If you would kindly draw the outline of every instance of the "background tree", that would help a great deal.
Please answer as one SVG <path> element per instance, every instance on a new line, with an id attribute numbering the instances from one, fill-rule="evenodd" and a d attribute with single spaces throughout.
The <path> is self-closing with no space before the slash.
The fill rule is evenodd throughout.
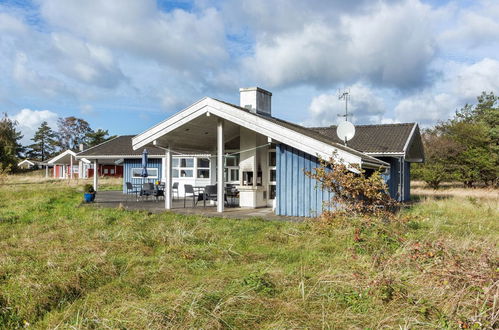
<path id="1" fill-rule="evenodd" d="M 492 93 L 483 92 L 477 99 L 477 104 L 473 105 L 468 104 L 456 112 L 454 117 L 438 124 L 432 129 L 427 130 L 422 134 L 426 157 L 426 163 L 414 167 L 414 173 L 416 178 L 424 180 L 429 185 L 435 188 L 443 181 L 456 180 L 463 182 L 466 186 L 471 187 L 477 182 L 482 182 L 488 185 L 498 183 L 499 171 L 499 111 L 498 102 L 499 98 Z"/>
<path id="2" fill-rule="evenodd" d="M 81 143 L 85 144 L 87 141 L 87 134 L 91 133 L 92 131 L 88 122 L 82 119 L 71 116 L 72 117 L 60 118 L 58 120 L 58 135 L 59 145 L 61 149 L 66 150 L 66 149 L 77 150 Z"/>
<path id="3" fill-rule="evenodd" d="M 10 171 L 16 168 L 17 163 L 20 156 L 23 151 L 23 148 L 19 141 L 23 136 L 16 128 L 17 122 L 12 120 L 8 118 L 7 114 L 4 114 L 3 118 L 0 119 L 0 172 Z"/>
<path id="4" fill-rule="evenodd" d="M 498 152 L 499 136 L 499 108 L 497 105 L 498 98 L 492 93 L 484 93 L 477 98 L 478 103 L 475 105 L 467 105 L 457 112 L 454 118 L 439 124 L 435 127 L 442 135 L 447 137 L 456 143 L 459 147 L 459 151 L 456 156 L 449 159 L 448 162 L 455 178 L 470 188 L 475 183 L 481 181 L 487 185 L 492 184 L 496 184 L 499 176 L 499 157 Z"/>
<path id="5" fill-rule="evenodd" d="M 435 189 L 438 189 L 439 185 L 443 182 L 455 179 L 455 175 L 453 171 L 453 163 L 457 158 L 458 154 L 464 150 L 461 145 L 460 145 L 437 129 L 433 128 L 431 129 L 427 129 L 422 132 L 422 140 L 425 152 L 425 163 L 419 164 L 414 164 L 413 171 L 413 178 L 425 181 L 427 185 Z"/>
<path id="6" fill-rule="evenodd" d="M 113 136 L 105 137 L 109 135 L 108 130 L 98 129 L 96 131 L 92 131 L 86 134 L 86 143 L 87 147 L 91 147 L 100 144 L 109 140 L 117 136 Z"/>
<path id="7" fill-rule="evenodd" d="M 27 155 L 31 158 L 37 159 L 43 161 L 47 159 L 54 153 L 57 142 L 57 134 L 51 129 L 46 121 L 43 121 L 34 136 L 31 140 L 35 143 L 28 146 L 28 150 Z"/>

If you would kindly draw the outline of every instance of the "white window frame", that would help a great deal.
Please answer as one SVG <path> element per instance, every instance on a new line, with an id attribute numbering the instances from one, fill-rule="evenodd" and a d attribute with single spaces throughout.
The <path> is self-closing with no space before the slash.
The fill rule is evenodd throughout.
<path id="1" fill-rule="evenodd" d="M 275 153 L 276 158 L 276 164 L 277 162 L 277 156 L 276 149 L 274 148 L 272 148 L 268 150 L 268 158 L 267 162 L 268 168 L 268 198 L 269 200 L 273 200 L 276 198 L 272 199 L 270 198 L 271 196 L 271 186 L 276 186 L 276 181 L 272 181 L 271 180 L 271 172 L 272 170 L 276 171 L 276 165 L 270 165 L 270 159 L 271 159 L 270 155 L 271 153 Z M 277 181 L 277 171 L 276 173 L 276 179 Z"/>
<path id="2" fill-rule="evenodd" d="M 147 168 L 147 170 L 148 174 L 153 173 L 151 172 L 156 171 L 156 175 L 148 175 L 148 177 L 146 178 L 154 179 L 158 179 L 159 177 L 159 169 L 157 168 Z M 142 168 L 132 168 L 131 171 L 131 177 L 134 179 L 142 179 L 143 177 L 139 175 L 138 176 L 134 175 L 134 171 L 137 170 L 139 171 L 139 174 L 142 170 Z"/>
<path id="3" fill-rule="evenodd" d="M 240 182 L 240 177 L 239 168 L 240 170 L 239 163 L 240 161 L 239 154 L 235 154 L 237 155 L 230 156 L 226 156 L 225 163 L 224 175 L 226 174 L 226 177 L 223 179 L 226 179 L 226 183 L 233 184 L 239 184 Z M 237 166 L 228 166 L 227 163 L 227 159 L 229 158 L 233 158 L 237 159 Z M 238 179 L 236 180 L 232 177 L 231 172 L 231 170 L 236 170 L 238 174 Z M 226 169 L 227 173 L 225 173 Z"/>
<path id="4" fill-rule="evenodd" d="M 211 161 L 209 157 L 195 157 L 195 178 L 203 180 L 204 179 L 210 179 L 210 167 Z M 208 160 L 208 167 L 198 167 L 198 160 L 201 160 L 199 159 L 204 159 Z M 199 170 L 204 170 L 208 171 L 208 176 L 206 177 L 200 177 L 198 171 Z"/>
<path id="5" fill-rule="evenodd" d="M 176 159 L 178 163 L 177 162 L 177 166 L 173 166 L 173 163 L 172 166 L 172 177 L 175 179 L 194 179 L 196 176 L 196 171 L 195 173 L 197 162 L 197 158 L 195 157 L 182 156 L 180 157 L 175 157 L 172 159 Z M 191 167 L 182 167 L 180 166 L 181 162 L 181 159 L 192 159 L 193 161 L 193 166 Z M 180 176 L 180 171 L 182 171 L 183 170 L 191 170 L 192 172 L 192 176 Z M 176 176 L 173 175 L 174 170 L 177 170 L 178 175 Z"/>

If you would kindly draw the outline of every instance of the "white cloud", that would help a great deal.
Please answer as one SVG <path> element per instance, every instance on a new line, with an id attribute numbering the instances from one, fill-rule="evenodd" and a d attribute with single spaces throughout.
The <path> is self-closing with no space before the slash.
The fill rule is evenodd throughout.
<path id="1" fill-rule="evenodd" d="M 340 16 L 339 23 L 327 21 L 308 21 L 301 30 L 275 34 L 271 37 L 257 39 L 253 57 L 247 59 L 245 68 L 254 71 L 256 77 L 263 80 L 271 86 L 283 86 L 297 84 L 312 84 L 318 86 L 330 86 L 340 82 L 366 80 L 374 84 L 402 88 L 417 86 L 425 82 L 427 69 L 436 52 L 436 45 L 431 33 L 432 23 L 432 12 L 430 7 L 415 0 L 407 0 L 400 4 L 390 5 L 378 2 L 367 10 L 358 14 Z"/>
<path id="2" fill-rule="evenodd" d="M 49 110 L 40 110 L 22 109 L 17 113 L 10 117 L 18 123 L 18 127 L 21 131 L 23 135 L 22 143 L 26 145 L 32 143 L 31 139 L 38 128 L 43 121 L 47 121 L 48 125 L 53 129 L 56 130 L 57 120 L 58 116 L 56 113 Z"/>
<path id="3" fill-rule="evenodd" d="M 395 113 L 397 120 L 404 121 L 417 121 L 427 125 L 433 124 L 439 120 L 445 120 L 451 117 L 457 109 L 459 109 L 468 103 L 470 104 L 475 103 L 476 99 L 483 91 L 488 92 L 494 92 L 497 96 L 499 93 L 499 61 L 488 58 L 486 58 L 478 62 L 468 65 L 460 63 L 446 63 L 444 70 L 444 76 L 434 84 L 421 92 L 401 100 L 395 108 Z"/>
<path id="4" fill-rule="evenodd" d="M 450 24 L 444 28 L 442 32 L 438 37 L 440 42 L 447 49 L 452 48 L 456 51 L 464 51 L 469 52 L 473 49 L 485 46 L 487 47 L 493 44 L 497 45 L 499 42 L 499 4 L 495 1 L 475 1 L 473 5 L 462 8 L 452 5 L 448 11 L 453 14 L 449 18 Z"/>
<path id="5" fill-rule="evenodd" d="M 107 88 L 116 87 L 121 81 L 126 80 L 124 76 L 113 57 L 111 53 L 108 49 L 85 42 L 75 38 L 67 34 L 52 33 L 52 42 L 59 53 L 59 57 L 57 61 L 59 69 L 68 76 L 87 84 Z"/>
<path id="6" fill-rule="evenodd" d="M 16 56 L 12 70 L 12 75 L 15 81 L 25 88 L 38 95 L 43 94 L 52 97 L 58 94 L 66 91 L 66 88 L 62 82 L 52 76 L 42 76 L 37 70 L 30 67 L 28 56 L 24 53 L 20 52 Z"/>
<path id="7" fill-rule="evenodd" d="M 382 99 L 372 90 L 366 86 L 361 84 L 356 84 L 348 88 L 351 96 L 348 103 L 349 121 L 360 123 L 380 123 L 386 111 L 385 105 Z M 345 118 L 338 115 L 344 115 L 345 111 L 345 101 L 338 99 L 338 93 L 325 93 L 313 98 L 309 108 L 310 117 L 305 124 L 308 126 L 328 126 L 337 123 Z"/>
<path id="8" fill-rule="evenodd" d="M 94 44 L 145 59 L 150 59 L 179 70 L 193 71 L 216 67 L 228 58 L 224 47 L 225 37 L 223 20 L 215 9 L 209 8 L 197 13 L 177 9 L 170 12 L 158 11 L 155 0 L 132 0 L 110 1 L 103 2 L 99 0 L 78 1 L 56 0 L 46 0 L 41 3 L 41 12 L 43 16 L 51 25 L 85 39 Z"/>

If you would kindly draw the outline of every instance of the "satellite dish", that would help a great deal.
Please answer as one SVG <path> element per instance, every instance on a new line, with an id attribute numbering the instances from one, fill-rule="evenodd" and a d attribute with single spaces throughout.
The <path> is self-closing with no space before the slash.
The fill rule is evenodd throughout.
<path id="1" fill-rule="evenodd" d="M 354 125 L 350 122 L 346 121 L 340 123 L 337 127 L 337 128 L 336 132 L 339 139 L 346 142 L 350 140 L 354 137 L 355 133 L 355 129 Z"/>

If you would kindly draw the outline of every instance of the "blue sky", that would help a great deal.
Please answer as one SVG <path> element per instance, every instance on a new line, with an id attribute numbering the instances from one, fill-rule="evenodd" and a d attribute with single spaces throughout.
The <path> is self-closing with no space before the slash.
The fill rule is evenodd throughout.
<path id="1" fill-rule="evenodd" d="M 273 115 L 309 126 L 335 124 L 344 107 L 337 97 L 339 89 L 350 89 L 353 121 L 358 124 L 404 122 L 418 121 L 423 127 L 447 118 L 457 109 L 473 101 L 483 91 L 499 91 L 499 2 L 490 0 L 478 1 L 438 1 L 404 0 L 368 1 L 317 0 L 301 1 L 274 0 L 231 1 L 97 0 L 16 0 L 0 1 L 0 110 L 18 121 L 27 141 L 44 119 L 54 126 L 57 118 L 72 115 L 86 119 L 94 129 L 103 128 L 114 134 L 136 134 L 207 95 L 238 104 L 238 87 L 260 86 L 273 92 Z"/>

